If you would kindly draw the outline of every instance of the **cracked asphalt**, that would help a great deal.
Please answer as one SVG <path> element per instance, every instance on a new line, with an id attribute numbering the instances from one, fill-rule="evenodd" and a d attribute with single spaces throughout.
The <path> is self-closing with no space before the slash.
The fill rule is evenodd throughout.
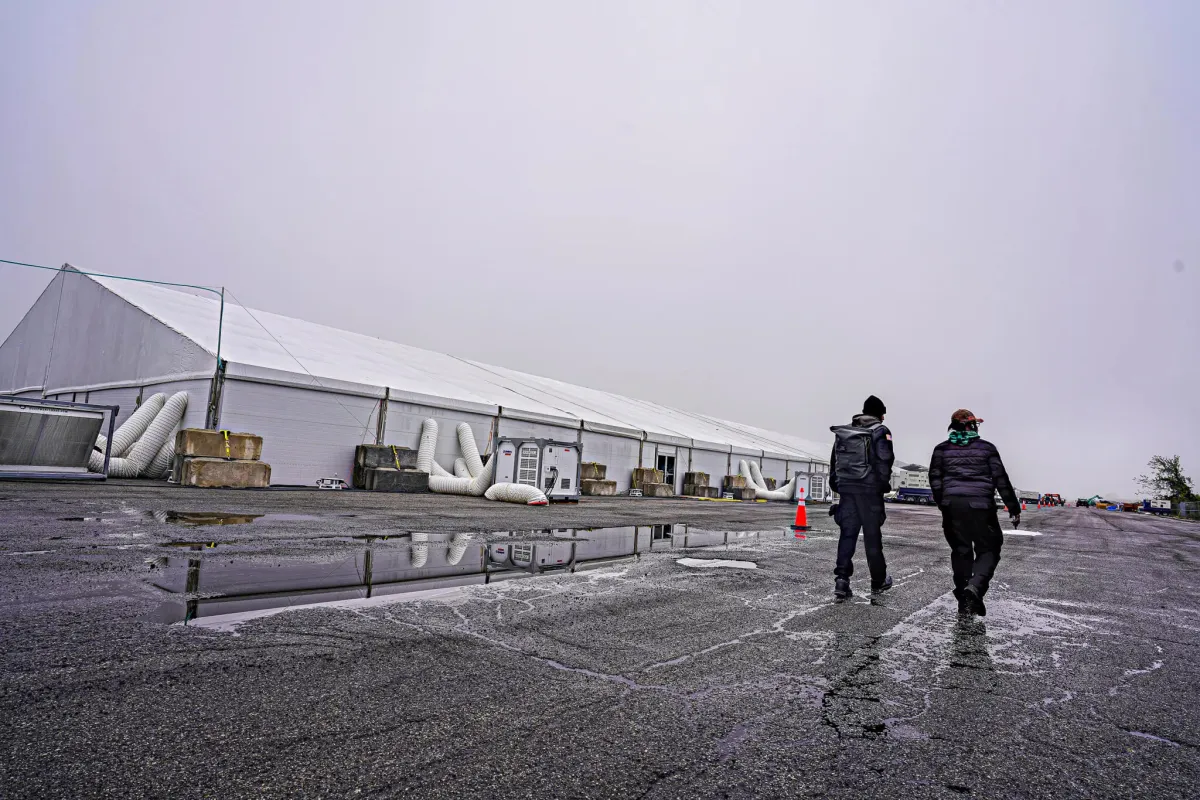
<path id="1" fill-rule="evenodd" d="M 599 498 L 538 510 L 457 497 L 326 492 L 220 492 L 113 481 L 106 485 L 0 484 L 0 797 L 550 797 L 1115 798 L 1200 796 L 1200 589 L 1200 526 L 1185 522 L 1073 508 L 1026 512 L 1021 535 L 1007 535 L 985 619 L 959 621 L 950 592 L 949 558 L 936 510 L 889 507 L 884 549 L 897 587 L 871 598 L 860 547 L 854 599 L 836 604 L 831 597 L 835 534 L 822 508 L 811 508 L 814 530 L 802 541 L 786 530 L 794 509 L 786 505 Z M 572 550 L 575 569 L 486 571 L 490 552 L 519 543 Z M 753 562 L 755 569 L 680 566 L 683 557 Z M 159 622 L 164 605 L 190 603 L 188 625 Z M 450 581 L 453 589 L 434 597 L 407 591 Z M 317 576 L 340 589 L 296 588 Z M 309 606 L 261 617 L 263 608 Z"/>

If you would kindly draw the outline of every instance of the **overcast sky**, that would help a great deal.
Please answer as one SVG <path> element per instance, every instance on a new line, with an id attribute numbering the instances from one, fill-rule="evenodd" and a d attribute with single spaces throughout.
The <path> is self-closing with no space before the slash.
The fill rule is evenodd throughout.
<path id="1" fill-rule="evenodd" d="M 1074 495 L 1130 495 L 1150 455 L 1177 453 L 1200 480 L 1200 4 L 1191 0 L 975 2 L 462 2 L 52 2 L 0 3 L 0 258 L 228 287 L 247 305 L 822 440 L 873 392 L 885 399 L 900 458 L 926 463 L 956 407 L 974 409 L 1020 487 Z M 0 337 L 9 333 L 51 275 L 0 266 Z"/>

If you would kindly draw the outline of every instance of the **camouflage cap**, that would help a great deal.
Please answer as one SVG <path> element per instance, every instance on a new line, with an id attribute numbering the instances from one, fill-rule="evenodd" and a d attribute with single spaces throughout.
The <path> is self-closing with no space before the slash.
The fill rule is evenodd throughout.
<path id="1" fill-rule="evenodd" d="M 976 417 L 970 410 L 964 409 L 959 409 L 952 414 L 952 423 L 960 423 L 964 424 L 975 423 L 981 423 L 985 420 Z"/>

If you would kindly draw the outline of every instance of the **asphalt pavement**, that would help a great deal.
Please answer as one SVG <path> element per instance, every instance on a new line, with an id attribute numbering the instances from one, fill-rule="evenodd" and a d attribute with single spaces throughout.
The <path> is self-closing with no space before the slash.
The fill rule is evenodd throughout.
<path id="1" fill-rule="evenodd" d="M 794 506 L 616 498 L 538 509 L 453 497 L 326 492 L 220 492 L 113 481 L 106 485 L 0 484 L 0 797 L 556 797 L 1107 798 L 1200 796 L 1200 586 L 1200 525 L 1139 515 L 1069 508 L 1027 511 L 1021 531 L 1007 533 L 985 618 L 959 619 L 950 590 L 949 558 L 936 510 L 890 506 L 883 544 L 896 588 L 872 597 L 860 547 L 852 600 L 832 598 L 835 532 L 822 507 L 811 508 L 814 529 L 802 540 L 788 529 Z"/>

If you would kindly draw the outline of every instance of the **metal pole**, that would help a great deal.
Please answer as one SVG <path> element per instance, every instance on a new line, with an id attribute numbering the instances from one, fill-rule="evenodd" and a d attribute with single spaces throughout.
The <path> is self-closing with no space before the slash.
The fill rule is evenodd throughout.
<path id="1" fill-rule="evenodd" d="M 221 361 L 221 350 L 223 323 L 223 316 L 225 304 L 225 290 L 223 285 L 220 290 L 220 303 L 218 329 L 218 339 L 216 351 L 217 369 L 219 372 Z"/>

